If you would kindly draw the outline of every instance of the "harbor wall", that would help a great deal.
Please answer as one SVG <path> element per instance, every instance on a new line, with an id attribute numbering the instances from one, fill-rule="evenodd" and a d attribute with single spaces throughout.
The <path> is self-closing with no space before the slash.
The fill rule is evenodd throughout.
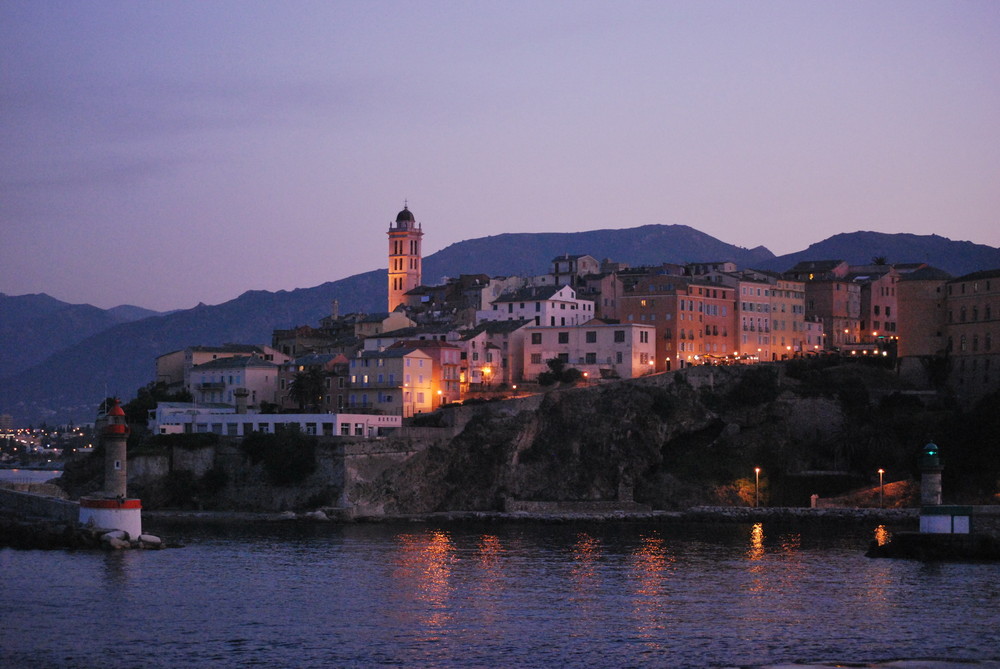
<path id="1" fill-rule="evenodd" d="M 35 518 L 65 522 L 77 522 L 79 518 L 79 503 L 49 496 L 0 488 L 0 510 L 7 514 L 22 518 Z"/>

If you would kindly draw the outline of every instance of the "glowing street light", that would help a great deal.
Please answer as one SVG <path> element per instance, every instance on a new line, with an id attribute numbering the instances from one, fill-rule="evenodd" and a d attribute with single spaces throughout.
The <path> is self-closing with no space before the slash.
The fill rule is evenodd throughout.
<path id="1" fill-rule="evenodd" d="M 755 507 L 759 507 L 759 481 L 761 469 L 760 467 L 755 467 Z"/>
<path id="2" fill-rule="evenodd" d="M 879 475 L 880 485 L 880 508 L 883 508 L 884 498 L 884 476 L 885 470 L 881 468 L 876 471 Z"/>

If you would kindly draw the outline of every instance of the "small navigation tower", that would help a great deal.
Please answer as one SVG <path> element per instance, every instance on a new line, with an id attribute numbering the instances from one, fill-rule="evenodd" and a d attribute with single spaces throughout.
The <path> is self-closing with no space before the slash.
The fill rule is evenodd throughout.
<path id="1" fill-rule="evenodd" d="M 127 497 L 127 468 L 126 447 L 129 430 L 124 412 L 117 398 L 103 417 L 99 417 L 100 435 L 105 451 L 104 490 L 80 499 L 79 522 L 111 530 L 122 530 L 128 533 L 130 539 L 137 539 L 142 534 L 141 523 L 141 500 Z"/>

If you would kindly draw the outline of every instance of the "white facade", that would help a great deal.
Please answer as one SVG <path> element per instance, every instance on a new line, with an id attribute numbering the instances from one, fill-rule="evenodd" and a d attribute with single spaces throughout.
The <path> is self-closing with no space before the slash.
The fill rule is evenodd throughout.
<path id="1" fill-rule="evenodd" d="M 579 325 L 594 318 L 595 310 L 594 301 L 577 299 L 575 290 L 569 286 L 546 286 L 526 288 L 502 295 L 492 302 L 489 308 L 477 312 L 477 323 L 489 320 L 527 320 L 538 326 L 556 326 L 563 327 Z"/>
<path id="2" fill-rule="evenodd" d="M 220 359 L 193 367 L 190 374 L 189 390 L 196 401 L 202 403 L 222 403 L 235 405 L 234 391 L 238 389 L 246 389 L 248 393 L 247 401 L 249 407 L 259 407 L 261 402 L 279 403 L 278 391 L 280 366 L 252 356 Z"/>
<path id="3" fill-rule="evenodd" d="M 126 532 L 131 540 L 137 540 L 142 534 L 141 503 L 136 499 L 119 500 L 111 499 L 100 499 L 84 497 L 80 499 L 79 522 L 84 525 L 111 530 L 120 530 Z"/>
<path id="4" fill-rule="evenodd" d="M 225 436 L 242 437 L 254 432 L 273 433 L 285 429 L 290 425 L 297 425 L 301 433 L 308 435 L 374 437 L 384 434 L 386 430 L 402 427 L 400 415 L 351 414 L 347 413 L 327 414 L 267 414 L 253 413 L 237 414 L 233 408 L 224 406 L 204 407 L 189 403 L 161 402 L 156 409 L 150 412 L 150 429 L 155 434 L 213 433 Z"/>
<path id="5" fill-rule="evenodd" d="M 568 365 L 586 373 L 592 379 L 611 377 L 632 378 L 650 373 L 655 356 L 655 326 L 631 323 L 622 324 L 611 324 L 596 320 L 575 327 L 524 327 L 524 379 L 532 380 L 549 369 L 547 360 L 560 357 Z"/>

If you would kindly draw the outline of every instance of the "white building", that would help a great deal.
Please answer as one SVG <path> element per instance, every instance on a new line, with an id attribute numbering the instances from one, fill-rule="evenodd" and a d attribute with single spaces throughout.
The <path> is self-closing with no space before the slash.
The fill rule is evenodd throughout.
<path id="1" fill-rule="evenodd" d="M 218 404 L 205 406 L 192 403 L 160 402 L 155 410 L 149 412 L 149 427 L 154 434 L 186 434 L 211 433 L 233 437 L 243 437 L 253 432 L 275 433 L 295 424 L 302 434 L 321 436 L 341 436 L 372 437 L 381 436 L 402 425 L 401 415 L 385 415 L 338 413 L 334 414 L 281 414 L 237 413 L 233 407 Z"/>
<path id="2" fill-rule="evenodd" d="M 221 358 L 193 367 L 190 372 L 188 389 L 195 401 L 201 403 L 222 403 L 236 405 L 235 391 L 242 388 L 247 391 L 246 399 L 249 407 L 259 407 L 261 402 L 279 404 L 278 390 L 280 366 L 274 363 L 253 355 L 240 357 Z"/>
<path id="3" fill-rule="evenodd" d="M 582 324 L 594 318 L 594 301 L 577 299 L 575 290 L 568 286 L 555 286 L 527 287 L 501 295 L 492 302 L 490 308 L 477 312 L 477 323 L 489 320 L 527 320 L 538 326 L 557 326 L 564 327 Z"/>
<path id="4" fill-rule="evenodd" d="M 539 374 L 548 370 L 547 360 L 557 358 L 587 374 L 589 378 L 634 378 L 651 372 L 655 355 L 655 326 L 635 323 L 609 323 L 595 319 L 575 327 L 526 327 L 524 349 L 524 379 L 535 380 Z"/>

